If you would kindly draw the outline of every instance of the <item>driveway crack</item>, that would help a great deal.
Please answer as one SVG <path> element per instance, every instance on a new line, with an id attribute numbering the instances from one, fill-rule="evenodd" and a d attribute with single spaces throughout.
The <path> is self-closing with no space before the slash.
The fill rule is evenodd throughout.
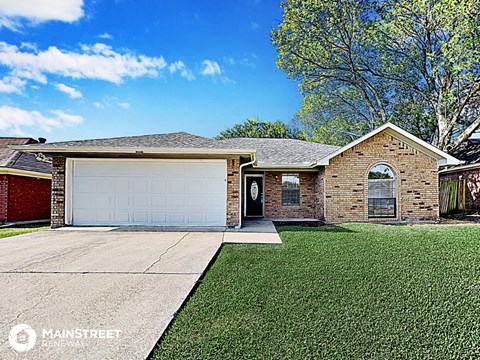
<path id="1" fill-rule="evenodd" d="M 190 232 L 187 232 L 184 236 L 180 238 L 177 242 L 167 248 L 164 252 L 160 254 L 157 260 L 155 261 L 143 272 L 144 274 L 148 272 L 153 266 L 157 264 L 166 253 L 168 253 L 168 251 L 178 245 L 186 236 L 190 234 Z"/>
<path id="2" fill-rule="evenodd" d="M 57 288 L 59 284 L 57 284 L 48 289 L 45 295 L 42 296 L 40 300 L 31 306 L 23 310 L 19 313 L 18 314 L 13 321 L 11 321 L 9 325 L 11 325 L 19 320 L 20 316 L 32 310 L 42 303 L 51 293 L 53 290 Z"/>

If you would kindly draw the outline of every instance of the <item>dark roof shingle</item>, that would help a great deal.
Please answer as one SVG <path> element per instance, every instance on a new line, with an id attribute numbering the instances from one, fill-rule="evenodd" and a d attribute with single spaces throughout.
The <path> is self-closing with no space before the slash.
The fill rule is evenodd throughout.
<path id="1" fill-rule="evenodd" d="M 190 134 L 182 132 L 173 133 L 136 136 L 121 137 L 98 139 L 71 141 L 48 143 L 44 146 L 63 147 L 132 147 L 170 148 L 218 148 L 218 142 L 212 139 Z"/>
<path id="2" fill-rule="evenodd" d="M 123 137 L 100 139 L 58 142 L 43 144 L 35 144 L 36 148 L 40 148 L 45 147 L 45 152 L 48 153 L 48 148 L 73 148 L 71 149 L 84 148 L 153 148 L 203 149 L 244 150 L 256 150 L 257 156 L 257 162 L 259 166 L 270 166 L 293 165 L 306 166 L 316 162 L 339 148 L 338 146 L 327 145 L 299 140 L 289 139 L 265 138 L 236 138 L 221 140 L 216 140 L 182 132 L 175 133 Z"/>
<path id="3" fill-rule="evenodd" d="M 0 138 L 0 167 L 12 168 L 13 169 L 31 171 L 51 174 L 51 163 L 49 162 L 36 160 L 36 154 L 27 153 L 23 153 L 9 148 L 8 145 L 18 145 L 39 144 L 36 140 L 29 138 L 10 138 Z"/>
<path id="4" fill-rule="evenodd" d="M 257 157 L 258 166 L 277 165 L 304 165 L 316 162 L 327 155 L 337 150 L 340 147 L 299 140 L 291 139 L 263 138 L 232 138 L 218 141 L 226 146 L 238 148 L 249 148 L 256 149 Z"/>
<path id="5" fill-rule="evenodd" d="M 455 157 L 460 160 L 465 161 L 465 164 L 469 164 L 480 163 L 480 142 L 475 140 L 467 140 L 460 145 L 457 149 L 453 151 L 451 155 Z"/>

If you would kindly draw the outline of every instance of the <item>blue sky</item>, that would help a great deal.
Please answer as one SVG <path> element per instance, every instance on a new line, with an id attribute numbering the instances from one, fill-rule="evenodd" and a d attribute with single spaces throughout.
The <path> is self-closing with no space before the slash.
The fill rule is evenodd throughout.
<path id="1" fill-rule="evenodd" d="M 270 41 L 270 31 L 280 22 L 282 14 L 278 1 L 264 0 L 144 0 L 138 1 L 116 0 L 31 0 L 27 1 L 0 1 L 0 136 L 41 136 L 53 141 L 184 131 L 208 137 L 216 136 L 221 130 L 252 116 L 265 120 L 280 120 L 288 122 L 300 107 L 301 99 L 296 83 L 275 67 L 276 53 Z"/>

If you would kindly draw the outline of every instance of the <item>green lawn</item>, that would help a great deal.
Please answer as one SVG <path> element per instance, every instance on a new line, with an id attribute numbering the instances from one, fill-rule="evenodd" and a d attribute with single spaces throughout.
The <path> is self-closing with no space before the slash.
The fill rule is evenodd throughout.
<path id="1" fill-rule="evenodd" d="M 193 296 L 178 316 L 154 354 L 154 359 L 204 359 L 208 358 L 231 359 L 244 358 L 275 359 L 444 359 L 480 357 L 480 226 L 394 226 L 350 224 L 336 227 L 308 228 L 283 227 L 279 231 L 285 245 L 225 245 L 218 257 Z"/>
<path id="2" fill-rule="evenodd" d="M 0 229 L 0 239 L 3 238 L 22 234 L 34 232 L 49 229 L 49 227 L 44 225 L 27 225 L 25 226 L 18 227 L 4 228 Z"/>

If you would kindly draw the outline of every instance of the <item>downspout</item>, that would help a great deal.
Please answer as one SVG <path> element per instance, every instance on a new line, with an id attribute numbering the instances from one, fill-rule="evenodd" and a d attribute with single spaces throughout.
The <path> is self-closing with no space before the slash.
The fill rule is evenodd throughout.
<path id="1" fill-rule="evenodd" d="M 243 175 L 243 168 L 246 166 L 254 164 L 256 161 L 256 155 L 254 152 L 252 157 L 252 161 L 240 165 L 239 170 L 239 178 L 240 176 L 239 183 L 239 213 L 238 211 L 239 217 L 239 222 L 237 226 L 234 228 L 239 229 L 242 227 L 242 209 L 243 201 L 242 203 Z"/>

